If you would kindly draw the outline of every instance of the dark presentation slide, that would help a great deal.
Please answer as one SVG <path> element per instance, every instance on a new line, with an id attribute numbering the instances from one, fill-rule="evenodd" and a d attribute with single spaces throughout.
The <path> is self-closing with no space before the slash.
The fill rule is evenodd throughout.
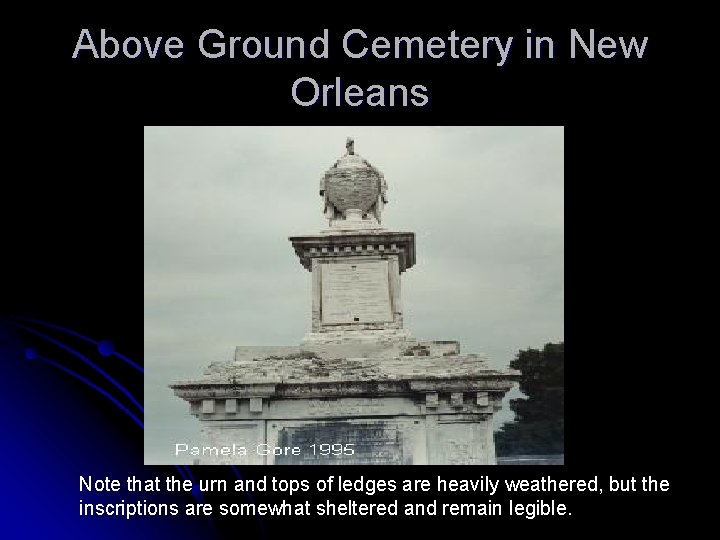
<path id="1" fill-rule="evenodd" d="M 6 64 L 7 111 L 0 308 L 0 397 L 4 408 L 2 538 L 242 538 L 491 534 L 495 537 L 595 532 L 614 535 L 659 533 L 687 518 L 690 391 L 681 391 L 686 360 L 673 342 L 681 327 L 670 305 L 671 269 L 677 265 L 669 216 L 683 204 L 682 105 L 689 97 L 677 33 L 647 17 L 597 6 L 595 13 L 455 12 L 439 4 L 415 19 L 358 4 L 296 15 L 278 6 L 273 14 L 179 12 L 157 18 L 79 11 L 38 12 L 10 34 L 17 52 Z"/>

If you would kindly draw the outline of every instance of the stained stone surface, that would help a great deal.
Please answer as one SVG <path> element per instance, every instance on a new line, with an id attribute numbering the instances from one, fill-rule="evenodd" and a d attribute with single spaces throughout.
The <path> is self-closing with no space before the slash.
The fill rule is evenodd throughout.
<path id="1" fill-rule="evenodd" d="M 335 164 L 325 175 L 325 188 L 328 194 L 328 199 L 339 211 L 344 213 L 349 209 L 370 210 L 375 203 L 380 191 L 381 180 L 380 173 L 359 155 L 346 155 Z"/>
<path id="2" fill-rule="evenodd" d="M 204 376 L 181 384 L 195 383 L 202 385 L 232 383 L 236 385 L 289 384 L 312 382 L 365 381 L 403 381 L 466 378 L 474 376 L 487 377 L 501 372 L 488 368 L 485 358 L 475 354 L 462 355 L 455 353 L 456 347 L 448 347 L 446 342 L 427 342 L 405 341 L 384 344 L 368 344 L 367 348 L 357 344 L 331 345 L 316 348 L 312 351 L 301 347 L 238 347 L 233 361 L 212 363 L 206 370 Z"/>

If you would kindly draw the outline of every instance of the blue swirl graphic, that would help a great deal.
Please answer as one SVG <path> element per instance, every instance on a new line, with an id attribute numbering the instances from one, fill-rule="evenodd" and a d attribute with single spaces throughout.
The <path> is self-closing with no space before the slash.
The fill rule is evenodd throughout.
<path id="1" fill-rule="evenodd" d="M 30 360 L 39 360 L 55 367 L 61 370 L 92 388 L 104 396 L 112 402 L 140 426 L 141 429 L 144 429 L 144 423 L 138 418 L 126 407 L 112 395 L 84 377 L 60 364 L 48 358 L 39 355 L 35 349 L 30 348 L 26 352 L 26 357 Z"/>
<path id="2" fill-rule="evenodd" d="M 99 342 L 70 329 L 48 322 L 26 317 L 16 316 L 12 316 L 13 319 L 29 322 L 40 325 L 72 335 L 78 338 L 93 344 L 97 346 L 100 353 L 104 356 L 109 356 L 114 355 L 130 365 L 137 370 L 144 373 L 144 368 L 140 366 L 127 357 L 115 351 L 111 341 L 105 340 Z"/>
<path id="3" fill-rule="evenodd" d="M 72 354 L 87 364 L 99 373 L 132 401 L 140 411 L 144 413 L 144 409 L 141 403 L 124 387 L 103 370 L 96 365 L 85 356 L 77 351 L 55 339 L 41 332 L 22 324 L 15 322 L 16 326 L 57 346 Z"/>

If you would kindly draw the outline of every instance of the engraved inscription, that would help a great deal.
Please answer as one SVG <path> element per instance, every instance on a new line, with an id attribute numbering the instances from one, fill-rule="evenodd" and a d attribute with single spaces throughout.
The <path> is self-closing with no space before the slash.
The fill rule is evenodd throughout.
<path id="1" fill-rule="evenodd" d="M 385 322 L 392 322 L 392 318 L 387 261 L 332 264 L 322 264 L 322 296 L 321 300 L 322 322 L 328 324 L 341 324 Z"/>
<path id="2" fill-rule="evenodd" d="M 282 428 L 278 435 L 279 446 L 297 446 L 302 449 L 299 456 L 287 455 L 277 456 L 275 464 L 407 464 L 403 459 L 403 449 L 401 433 L 397 427 L 380 422 L 364 424 L 336 423 L 321 423 L 311 426 Z M 344 445 L 350 443 L 354 451 L 353 455 L 322 455 L 317 450 L 321 444 L 339 444 Z"/>

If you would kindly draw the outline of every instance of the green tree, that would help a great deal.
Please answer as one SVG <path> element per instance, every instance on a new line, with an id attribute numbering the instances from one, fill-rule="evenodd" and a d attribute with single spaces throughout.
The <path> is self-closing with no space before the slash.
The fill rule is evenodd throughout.
<path id="1" fill-rule="evenodd" d="M 526 454 L 557 454 L 564 453 L 564 343 L 547 343 L 542 350 L 534 349 L 521 350 L 509 366 L 521 371 L 520 389 L 527 397 L 511 400 L 510 405 L 515 415 L 514 421 L 503 426 L 496 434 L 496 449 L 499 456 Z"/>

